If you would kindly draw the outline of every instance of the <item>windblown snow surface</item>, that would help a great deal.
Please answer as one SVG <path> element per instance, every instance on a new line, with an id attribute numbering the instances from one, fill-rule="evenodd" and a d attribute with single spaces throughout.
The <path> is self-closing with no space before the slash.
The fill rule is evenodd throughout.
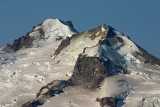
<path id="1" fill-rule="evenodd" d="M 136 54 L 136 52 L 139 52 L 139 48 L 126 36 L 119 32 L 114 29 L 113 31 L 116 37 L 121 38 L 123 42 L 116 42 L 110 38 L 106 36 L 108 32 L 108 27 L 104 25 L 94 29 L 87 31 L 79 33 L 74 29 L 66 23 L 57 19 L 47 19 L 40 25 L 36 27 L 32 31 L 29 36 L 34 37 L 34 44 L 32 48 L 21 49 L 15 52 L 5 52 L 1 47 L 0 56 L 0 107 L 19 107 L 23 104 L 36 98 L 36 93 L 38 93 L 41 87 L 52 81 L 57 80 L 68 80 L 72 75 L 77 59 L 80 54 L 88 56 L 95 56 L 105 61 L 110 59 L 113 63 L 123 65 L 121 66 L 127 70 L 125 74 L 120 68 L 118 72 L 111 76 L 107 76 L 100 84 L 101 87 L 94 90 L 90 90 L 80 86 L 72 86 L 65 89 L 64 93 L 58 94 L 55 96 L 50 98 L 42 105 L 39 107 L 100 107 L 100 103 L 95 100 L 98 98 L 111 97 L 116 98 L 123 99 L 123 102 L 118 102 L 116 107 L 160 107 L 160 67 L 157 65 L 151 65 L 150 63 L 146 63 L 144 58 Z M 58 54 L 54 54 L 57 49 L 61 43 L 60 42 L 68 37 L 70 38 L 70 44 L 63 48 Z M 105 44 L 100 44 L 99 41 L 105 39 L 109 42 L 109 46 Z M 41 39 L 41 35 L 38 29 L 43 29 L 44 33 L 44 39 Z M 58 37 L 63 37 L 62 40 L 57 40 Z M 111 71 L 117 71 L 117 67 Z M 94 35 L 94 38 L 90 37 Z"/>

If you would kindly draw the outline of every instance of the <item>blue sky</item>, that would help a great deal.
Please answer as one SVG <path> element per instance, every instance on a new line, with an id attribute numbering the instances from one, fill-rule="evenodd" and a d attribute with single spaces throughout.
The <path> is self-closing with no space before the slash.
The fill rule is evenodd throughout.
<path id="1" fill-rule="evenodd" d="M 36 25 L 48 18 L 58 18 L 65 21 L 70 20 L 72 21 L 75 27 L 78 31 L 82 31 L 90 29 L 98 26 L 103 24 L 110 25 L 119 31 L 131 37 L 132 40 L 154 55 L 160 58 L 160 33 L 159 35 L 160 27 L 160 0 L 0 0 L 0 47 L 6 43 L 11 43 L 15 39 L 19 37 L 24 35 L 31 30 L 32 26 Z"/>

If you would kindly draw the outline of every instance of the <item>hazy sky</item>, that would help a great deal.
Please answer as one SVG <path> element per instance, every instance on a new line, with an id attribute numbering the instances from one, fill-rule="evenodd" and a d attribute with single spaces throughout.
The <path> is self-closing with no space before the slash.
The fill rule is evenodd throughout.
<path id="1" fill-rule="evenodd" d="M 58 18 L 65 21 L 70 20 L 72 21 L 75 27 L 78 31 L 82 31 L 90 29 L 98 26 L 103 24 L 110 25 L 119 31 L 131 37 L 132 40 L 154 55 L 158 56 L 160 59 L 160 33 L 159 35 L 160 27 L 160 0 L 0 0 L 0 47 L 6 43 L 11 43 L 15 39 L 19 37 L 24 35 L 31 30 L 32 26 L 36 25 L 48 18 Z"/>

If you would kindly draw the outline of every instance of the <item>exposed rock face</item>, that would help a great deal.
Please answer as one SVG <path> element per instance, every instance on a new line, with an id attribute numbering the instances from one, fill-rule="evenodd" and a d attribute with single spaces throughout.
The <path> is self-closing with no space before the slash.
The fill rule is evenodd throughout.
<path id="1" fill-rule="evenodd" d="M 159 65 L 160 67 L 160 59 L 152 55 L 145 50 L 139 46 L 137 44 L 138 49 L 139 47 L 140 52 L 136 52 L 137 54 L 138 55 L 139 55 L 147 60 L 145 61 L 153 65 Z"/>
<path id="2" fill-rule="evenodd" d="M 107 33 L 108 32 L 102 31 L 102 26 L 100 26 L 98 27 L 88 31 L 89 32 L 91 33 L 91 37 L 90 35 L 91 40 L 93 40 L 97 38 L 97 37 L 101 37 L 101 39 L 105 38 L 105 37 Z M 108 26 L 105 27 L 108 29 Z"/>
<path id="3" fill-rule="evenodd" d="M 101 99 L 97 98 L 96 101 L 100 102 L 101 107 L 107 107 L 105 106 L 109 107 L 107 106 L 112 107 L 117 107 L 117 101 L 119 101 L 115 98 L 110 97 L 107 97 L 103 98 L 99 98 Z"/>
<path id="4" fill-rule="evenodd" d="M 72 21 L 66 21 L 66 23 L 68 23 L 71 27 L 75 28 L 74 27 L 72 23 Z"/>
<path id="5" fill-rule="evenodd" d="M 58 36 L 60 37 L 57 38 L 55 39 L 59 41 L 63 39 L 63 37 L 62 36 Z"/>
<path id="6" fill-rule="evenodd" d="M 25 34 L 27 35 L 21 37 L 14 41 L 12 45 L 11 44 L 11 49 L 15 51 L 16 51 L 22 48 L 31 48 L 32 46 L 33 38 L 29 36 L 29 33 Z"/>
<path id="7" fill-rule="evenodd" d="M 70 38 L 68 36 L 66 39 L 62 40 L 61 44 L 59 46 L 55 52 L 54 55 L 57 56 L 63 48 L 64 48 L 70 44 Z"/>
<path id="8" fill-rule="evenodd" d="M 58 81 L 54 81 L 50 83 L 45 86 L 43 86 L 40 90 L 38 94 L 37 92 L 37 98 L 36 98 L 32 101 L 30 101 L 22 105 L 22 107 L 36 107 L 40 105 L 43 105 L 46 101 L 48 98 L 53 97 L 57 94 L 63 93 L 66 87 L 70 86 L 70 84 L 65 81 L 60 81 L 60 80 Z"/>
<path id="9" fill-rule="evenodd" d="M 102 26 L 100 26 L 91 30 L 87 31 L 93 33 L 90 38 L 93 40 L 94 39 L 97 37 L 101 36 L 101 39 L 104 39 L 105 37 L 109 38 L 117 36 L 116 35 L 114 31 L 115 29 L 110 26 L 104 25 Z M 99 32 L 98 34 L 96 33 Z M 104 30 L 106 31 L 103 31 Z"/>
<path id="10" fill-rule="evenodd" d="M 99 87 L 100 82 L 108 75 L 107 70 L 107 66 L 108 66 L 110 62 L 108 61 L 103 61 L 98 57 L 87 57 L 84 55 L 80 55 L 78 59 L 77 60 L 76 65 L 75 65 L 73 74 L 70 80 L 70 82 L 74 85 L 81 85 L 85 87 L 93 89 Z"/>
<path id="11" fill-rule="evenodd" d="M 74 27 L 73 23 L 71 22 L 73 21 L 65 21 L 65 22 L 61 20 L 60 20 L 62 23 L 66 25 L 66 24 L 70 26 L 68 27 L 70 27 L 72 31 L 77 32 L 78 32 Z"/>

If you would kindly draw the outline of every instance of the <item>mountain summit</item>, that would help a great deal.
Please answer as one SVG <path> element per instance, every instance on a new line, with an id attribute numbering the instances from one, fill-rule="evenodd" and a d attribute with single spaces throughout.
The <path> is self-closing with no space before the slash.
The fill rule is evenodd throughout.
<path id="1" fill-rule="evenodd" d="M 58 19 L 48 19 L 37 26 L 34 26 L 30 32 L 14 41 L 12 44 L 7 44 L 0 48 L 0 86 L 1 93 L 0 102 L 0 106 L 5 107 L 36 107 L 40 106 L 45 107 L 53 107 L 51 106 L 60 107 L 103 107 L 107 106 L 112 107 L 159 107 L 160 103 L 159 102 L 160 93 L 159 89 L 160 75 L 160 60 L 130 40 L 130 38 L 112 27 L 111 26 L 103 25 L 84 32 L 78 32 L 74 27 L 71 21 L 62 21 Z"/>

